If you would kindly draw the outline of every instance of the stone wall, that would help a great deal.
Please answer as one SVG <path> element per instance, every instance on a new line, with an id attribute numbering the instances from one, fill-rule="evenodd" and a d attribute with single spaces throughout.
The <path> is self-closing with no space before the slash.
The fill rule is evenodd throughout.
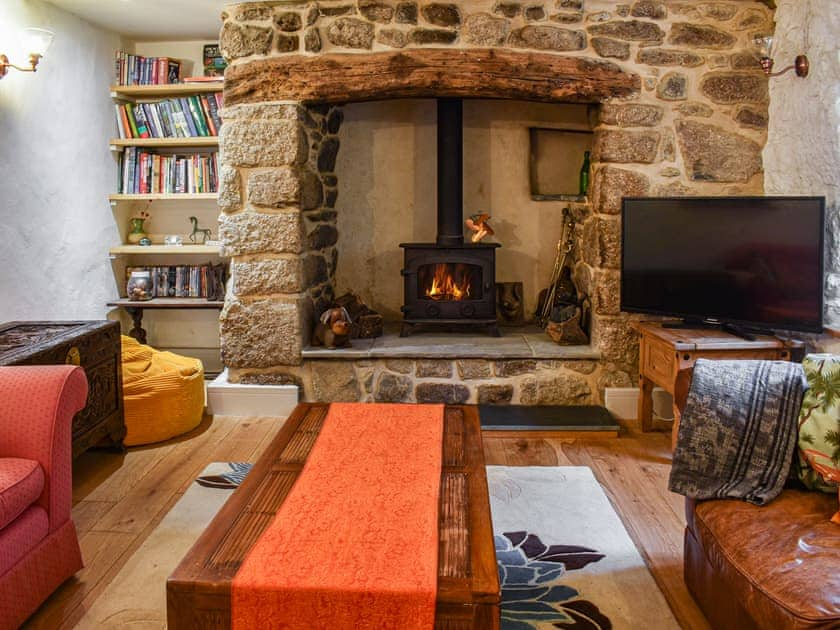
<path id="1" fill-rule="evenodd" d="M 256 106 L 236 106 L 224 109 L 221 136 L 220 237 L 224 246 L 224 254 L 232 259 L 231 278 L 221 320 L 221 357 L 228 368 L 259 368 L 297 364 L 313 324 L 313 313 L 320 313 L 332 302 L 338 238 L 335 207 L 337 179 L 334 173 L 339 142 L 337 136 L 344 114 L 336 107 L 269 103 Z"/>
<path id="2" fill-rule="evenodd" d="M 340 191 L 340 184 L 318 163 L 330 133 L 313 128 L 307 119 L 334 112 L 298 102 L 311 96 L 313 82 L 326 81 L 324 74 L 299 72 L 324 55 L 326 67 L 340 68 L 342 81 L 352 84 L 376 55 L 413 54 L 403 58 L 390 56 L 395 69 L 363 80 L 375 82 L 365 94 L 403 94 L 415 76 L 429 90 L 429 74 L 422 75 L 422 54 L 448 48 L 465 51 L 493 49 L 518 58 L 533 72 L 529 57 L 568 59 L 563 76 L 546 73 L 538 100 L 589 101 L 608 90 L 590 87 L 597 77 L 612 76 L 622 83 L 621 98 L 604 97 L 595 134 L 590 201 L 580 212 L 579 259 L 574 276 L 593 302 L 593 343 L 603 358 L 590 378 L 603 381 L 612 373 L 636 375 L 637 339 L 619 310 L 620 200 L 623 195 L 706 195 L 762 193 L 763 185 L 761 151 L 766 141 L 768 82 L 748 48 L 752 34 L 772 28 L 772 13 L 763 3 L 723 0 L 704 2 L 640 0 L 624 4 L 600 0 L 405 2 L 378 0 L 246 3 L 228 7 L 221 36 L 221 48 L 230 61 L 225 97 L 239 104 L 227 110 L 220 152 L 225 169 L 222 188 L 222 238 L 233 259 L 234 278 L 222 318 L 222 353 L 234 379 L 257 372 L 264 381 L 273 373 L 278 380 L 294 375 L 314 307 L 312 300 L 328 296 L 334 270 L 334 231 L 325 242 L 313 236 L 317 230 L 335 228 L 327 191 Z M 266 67 L 274 76 L 259 84 L 229 80 Z M 463 94 L 441 74 L 441 96 Z M 239 278 L 248 269 L 264 280 L 249 285 Z M 512 76 L 493 79 L 500 85 L 520 80 L 511 69 Z M 293 273 L 288 285 L 273 276 Z M 460 56 L 449 59 L 454 73 Z M 512 97 L 500 88 L 498 98 Z M 320 397 L 313 386 L 306 394 Z M 522 82 L 515 84 L 521 99 Z"/>
<path id="3" fill-rule="evenodd" d="M 596 360 L 544 360 L 522 359 L 501 360 L 481 359 L 376 359 L 372 360 L 309 360 L 302 367 L 286 369 L 284 381 L 301 386 L 301 396 L 307 400 L 336 401 L 416 402 L 421 403 L 445 402 L 451 404 L 473 403 L 482 404 L 594 404 L 601 403 L 604 386 L 631 386 L 628 376 L 622 383 L 614 383 Z M 272 371 L 249 370 L 240 375 L 240 382 L 252 384 L 277 383 L 277 374 Z"/>
<path id="4" fill-rule="evenodd" d="M 827 326 L 840 327 L 840 133 L 840 70 L 836 43 L 840 33 L 840 13 L 832 0 L 779 0 L 776 15 L 777 25 L 774 55 L 778 70 L 792 63 L 795 55 L 807 53 L 810 63 L 810 75 L 803 79 L 791 72 L 770 82 L 770 122 L 764 156 L 766 171 L 766 189 L 768 194 L 801 195 L 824 195 L 827 202 L 825 320 Z"/>

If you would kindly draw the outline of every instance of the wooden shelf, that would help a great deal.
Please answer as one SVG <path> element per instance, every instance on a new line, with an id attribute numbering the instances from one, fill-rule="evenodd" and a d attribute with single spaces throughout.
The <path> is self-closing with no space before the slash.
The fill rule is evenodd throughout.
<path id="1" fill-rule="evenodd" d="M 178 200 L 212 200 L 214 201 L 218 199 L 218 193 L 212 192 L 210 193 L 162 193 L 140 194 L 111 194 L 108 198 L 110 202 L 131 201 L 155 201 Z"/>
<path id="2" fill-rule="evenodd" d="M 180 137 L 174 138 L 112 138 L 109 143 L 112 150 L 118 150 L 124 147 L 129 147 L 133 146 L 140 147 L 161 148 L 184 147 L 218 147 L 219 141 L 218 136 L 198 136 L 182 138 Z"/>
<path id="3" fill-rule="evenodd" d="M 110 93 L 112 98 L 121 98 L 129 100 L 140 98 L 163 98 L 171 96 L 181 96 L 194 94 L 223 92 L 224 82 L 212 82 L 210 83 L 191 83 L 156 85 L 111 86 Z"/>
<path id="4" fill-rule="evenodd" d="M 121 245 L 109 248 L 109 254 L 114 255 L 141 254 L 155 254 L 178 255 L 200 254 L 221 256 L 221 247 L 212 245 L 184 245 L 178 246 L 158 244 L 154 244 L 149 246 L 131 245 Z"/>
<path id="5" fill-rule="evenodd" d="M 134 301 L 127 298 L 121 298 L 107 303 L 107 306 L 125 308 L 160 309 L 221 309 L 224 305 L 224 301 L 210 301 L 205 298 L 193 297 L 195 298 L 166 298 L 159 297 L 144 301 Z"/>
<path id="6" fill-rule="evenodd" d="M 531 199 L 535 201 L 560 201 L 578 203 L 588 203 L 588 197 L 585 195 L 561 194 L 531 194 Z"/>

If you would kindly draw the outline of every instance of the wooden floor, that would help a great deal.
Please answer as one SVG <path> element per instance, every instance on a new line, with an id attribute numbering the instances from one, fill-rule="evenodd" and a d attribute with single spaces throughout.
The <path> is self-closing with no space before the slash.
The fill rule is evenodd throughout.
<path id="1" fill-rule="evenodd" d="M 157 446 L 131 449 L 125 454 L 97 451 L 85 453 L 74 463 L 74 516 L 86 567 L 57 591 L 26 624 L 27 628 L 72 628 L 206 465 L 215 461 L 253 461 L 283 423 L 277 418 L 236 418 L 219 416 L 205 419 L 200 427 L 183 437 Z M 667 478 L 670 466 L 670 436 L 665 433 L 640 434 L 631 428 L 618 439 L 541 439 L 484 437 L 487 464 L 518 466 L 527 465 L 584 465 L 594 471 L 647 563 L 682 627 L 694 630 L 710 628 L 688 593 L 682 578 L 682 536 L 684 521 L 682 498 L 667 491 Z"/>

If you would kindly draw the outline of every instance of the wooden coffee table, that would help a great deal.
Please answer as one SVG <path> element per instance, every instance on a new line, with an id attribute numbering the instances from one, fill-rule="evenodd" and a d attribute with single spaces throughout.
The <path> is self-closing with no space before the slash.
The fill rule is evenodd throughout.
<path id="1" fill-rule="evenodd" d="M 329 404 L 300 404 L 241 485 L 233 494 L 167 581 L 167 620 L 169 629 L 193 628 L 222 629 L 231 626 L 230 609 L 231 582 L 249 550 L 269 524 L 295 482 L 323 424 Z M 474 407 L 446 406 L 445 415 L 440 497 L 438 586 L 435 628 L 440 630 L 499 629 L 500 594 L 478 411 Z M 410 457 L 410 446 L 405 455 Z"/>

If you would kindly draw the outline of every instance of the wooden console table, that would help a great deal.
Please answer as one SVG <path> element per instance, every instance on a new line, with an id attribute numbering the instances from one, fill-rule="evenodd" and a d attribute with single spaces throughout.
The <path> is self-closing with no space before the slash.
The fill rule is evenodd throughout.
<path id="1" fill-rule="evenodd" d="M 687 398 L 693 367 L 697 359 L 728 360 L 735 359 L 790 360 L 792 348 L 797 347 L 797 342 L 787 343 L 772 336 L 757 336 L 756 340 L 749 341 L 717 329 L 691 329 L 663 328 L 661 323 L 642 322 L 635 325 L 640 335 L 640 349 L 638 414 L 643 432 L 652 429 L 652 389 L 658 385 L 674 397 L 674 420 L 672 430 L 672 445 L 676 443 L 680 414 Z"/>

